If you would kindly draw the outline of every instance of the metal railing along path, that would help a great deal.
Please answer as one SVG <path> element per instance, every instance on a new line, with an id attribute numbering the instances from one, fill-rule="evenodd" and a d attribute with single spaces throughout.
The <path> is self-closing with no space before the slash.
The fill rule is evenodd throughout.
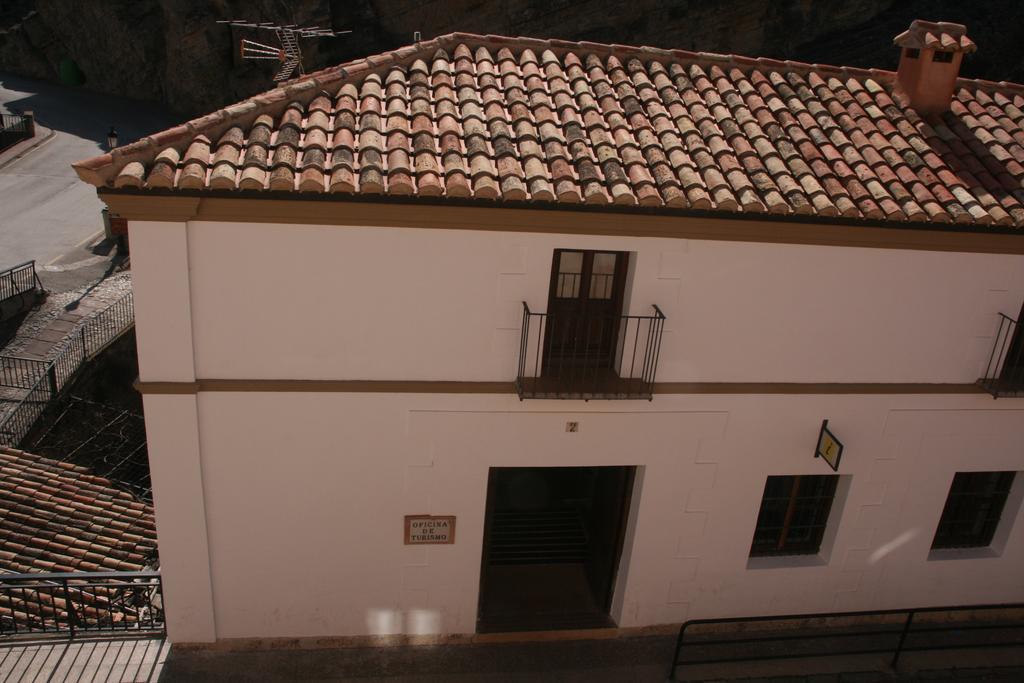
<path id="1" fill-rule="evenodd" d="M 890 666 L 896 667 L 903 652 L 1010 647 L 1024 647 L 1024 603 L 969 605 L 884 610 L 689 620 L 680 626 L 668 679 L 675 682 L 679 667 L 743 662 L 876 654 L 891 654 Z M 1013 611 L 1014 616 L 1000 620 L 980 621 L 978 614 Z M 723 625 L 735 626 L 732 630 L 692 634 L 703 626 L 712 628 Z M 1015 631 L 1018 635 L 1010 639 L 991 638 L 990 634 L 998 631 Z M 775 628 L 753 633 L 748 626 L 773 624 Z M 726 651 L 718 655 L 712 653 L 716 649 Z M 964 615 L 962 619 L 952 619 L 958 614 Z M 787 622 L 796 625 L 785 628 Z"/>
<path id="2" fill-rule="evenodd" d="M 41 377 L 46 374 L 49 364 L 45 361 L 14 356 L 0 356 L 0 387 L 5 387 L 29 390 L 33 388 Z"/>
<path id="3" fill-rule="evenodd" d="M 161 575 L 153 571 L 133 571 L 129 572 L 92 572 L 0 574 L 0 637 L 30 634 L 44 634 L 74 637 L 81 633 L 165 633 Z"/>
<path id="4" fill-rule="evenodd" d="M 25 437 L 51 400 L 57 396 L 83 364 L 115 340 L 134 325 L 133 294 L 129 292 L 108 307 L 88 318 L 65 342 L 43 368 L 34 364 L 42 362 L 14 357 L 0 357 L 0 363 L 10 363 L 11 370 L 0 371 L 0 385 L 28 390 L 0 423 L 0 445 L 18 446 Z M 29 373 L 14 373 L 15 369 Z"/>
<path id="5" fill-rule="evenodd" d="M 0 151 L 11 145 L 21 140 L 29 138 L 34 135 L 34 121 L 33 117 L 29 115 L 13 114 L 0 114 Z"/>
<path id="6" fill-rule="evenodd" d="M 666 317 L 655 304 L 651 315 L 598 315 L 586 313 L 534 313 L 524 301 L 517 374 L 515 384 L 520 398 L 590 399 L 652 399 L 655 379 Z"/>
<path id="7" fill-rule="evenodd" d="M 15 297 L 43 288 L 35 269 L 35 261 L 31 260 L 0 271 L 0 304 Z"/>

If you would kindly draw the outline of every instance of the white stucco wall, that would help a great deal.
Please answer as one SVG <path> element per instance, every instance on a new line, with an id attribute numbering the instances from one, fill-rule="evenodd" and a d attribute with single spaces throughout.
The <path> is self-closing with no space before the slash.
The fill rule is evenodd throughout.
<path id="1" fill-rule="evenodd" d="M 993 400 L 985 395 L 658 395 L 653 402 L 520 401 L 512 395 L 201 392 L 196 396 L 151 396 L 145 403 L 171 639 L 178 642 L 220 638 L 471 632 L 475 626 L 488 467 L 630 465 L 641 467 L 635 501 L 635 532 L 624 551 L 612 617 L 623 627 L 659 624 L 697 617 L 1024 600 L 1021 507 L 1012 504 L 1003 530 L 1016 529 L 986 557 L 929 559 L 929 547 L 953 474 L 965 470 L 1024 470 L 1024 399 Z M 544 311 L 554 248 L 626 250 L 636 255 L 627 309 L 642 314 L 654 302 L 669 316 L 657 380 L 763 382 L 974 382 L 988 357 L 997 312 L 1017 313 L 1024 295 L 1023 257 L 704 241 L 464 231 L 252 224 L 131 223 L 141 379 L 152 382 L 203 379 L 355 379 L 508 381 L 514 377 L 522 302 Z M 828 473 L 811 455 L 821 419 L 827 418 L 848 447 L 841 466 L 846 500 L 833 511 L 835 538 L 816 565 L 751 568 L 747 556 L 766 475 Z M 403 547 L 404 514 L 457 514 L 459 540 L 451 547 Z M 580 433 L 565 433 L 566 420 L 579 420 Z"/>
<path id="2" fill-rule="evenodd" d="M 141 380 L 190 381 L 196 379 L 192 330 L 193 326 L 187 234 L 180 222 L 147 222 L 143 230 L 132 230 L 131 250 L 133 269 L 133 295 L 136 302 L 135 309 L 140 375 Z"/>
<path id="3" fill-rule="evenodd" d="M 170 635 L 179 642 L 202 642 L 216 638 L 213 610 L 199 435 L 197 398 L 194 394 L 144 396 L 144 410 L 163 587 Z M 192 382 L 195 378 L 187 236 L 183 223 L 160 222 L 146 224 L 144 233 L 132 232 L 133 289 L 140 374 L 140 380 Z"/>
<path id="4" fill-rule="evenodd" d="M 1024 517 L 1017 506 L 1003 520 L 1015 530 L 1006 546 L 989 558 L 929 560 L 929 547 L 955 471 L 1024 469 L 1024 409 L 983 397 L 775 396 L 660 396 L 652 403 L 519 402 L 515 397 L 431 395 L 203 393 L 199 400 L 211 572 L 218 638 L 469 632 L 475 631 L 488 467 L 640 465 L 635 536 L 623 552 L 616 618 L 622 628 L 676 622 L 688 618 L 960 604 L 1024 600 Z M 850 478 L 845 504 L 832 511 L 838 530 L 830 550 L 817 566 L 748 567 L 748 555 L 766 475 L 831 473 L 812 451 L 824 416 L 847 445 L 839 473 Z M 407 514 L 457 515 L 457 542 L 451 546 L 403 546 L 403 516 Z M 579 421 L 579 433 L 566 433 L 566 420 Z"/>
<path id="5" fill-rule="evenodd" d="M 535 311 L 545 311 L 554 248 L 608 249 L 634 252 L 635 265 L 627 311 L 647 315 L 656 303 L 668 317 L 658 373 L 658 381 L 821 382 L 974 382 L 987 360 L 1000 311 L 1016 317 L 1024 297 L 1024 257 L 895 250 L 662 239 L 445 230 L 192 222 L 188 228 L 197 375 L 210 378 L 364 379 L 505 381 L 514 379 L 524 300 Z"/>

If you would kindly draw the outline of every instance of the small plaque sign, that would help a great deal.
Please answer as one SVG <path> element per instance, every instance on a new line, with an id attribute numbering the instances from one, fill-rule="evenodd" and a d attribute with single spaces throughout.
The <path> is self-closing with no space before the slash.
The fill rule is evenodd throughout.
<path id="1" fill-rule="evenodd" d="M 455 532 L 456 516 L 406 515 L 405 520 L 404 544 L 408 545 L 431 544 L 453 544 L 455 540 Z"/>
<path id="2" fill-rule="evenodd" d="M 840 460 L 843 450 L 843 445 L 828 428 L 828 421 L 826 418 L 822 424 L 816 449 L 815 457 L 821 457 L 834 471 L 838 471 Z"/>

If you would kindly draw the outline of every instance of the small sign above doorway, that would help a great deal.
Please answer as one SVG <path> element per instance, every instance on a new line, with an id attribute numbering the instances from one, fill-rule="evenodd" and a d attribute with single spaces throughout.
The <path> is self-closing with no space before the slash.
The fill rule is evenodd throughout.
<path id="1" fill-rule="evenodd" d="M 455 532 L 456 516 L 406 515 L 404 529 L 404 545 L 430 544 L 453 544 L 455 540 Z"/>
<path id="2" fill-rule="evenodd" d="M 820 457 L 830 466 L 832 470 L 837 472 L 843 450 L 843 445 L 830 430 L 828 426 L 828 420 L 823 420 L 815 452 L 815 458 Z"/>

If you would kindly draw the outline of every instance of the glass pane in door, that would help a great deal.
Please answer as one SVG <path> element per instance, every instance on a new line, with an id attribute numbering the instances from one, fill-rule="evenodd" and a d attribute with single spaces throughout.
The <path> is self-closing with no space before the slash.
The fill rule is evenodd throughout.
<path id="1" fill-rule="evenodd" d="M 575 298 L 579 297 L 584 257 L 583 252 L 571 251 L 564 251 L 560 253 L 556 290 L 556 297 L 561 298 Z"/>
<path id="2" fill-rule="evenodd" d="M 593 257 L 589 295 L 589 299 L 608 300 L 612 298 L 614 290 L 614 280 L 617 258 L 617 253 L 596 252 Z"/>

